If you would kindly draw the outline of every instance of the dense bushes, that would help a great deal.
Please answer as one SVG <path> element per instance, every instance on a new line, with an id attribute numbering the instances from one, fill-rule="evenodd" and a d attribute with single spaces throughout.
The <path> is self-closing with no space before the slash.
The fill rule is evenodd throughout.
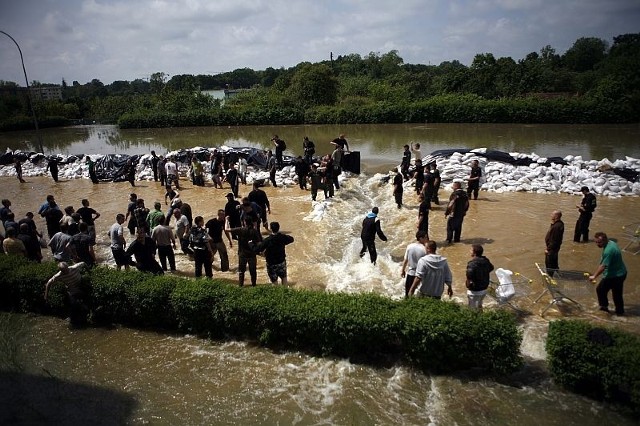
<path id="1" fill-rule="evenodd" d="M 327 123 L 335 124 L 342 123 L 352 124 L 359 123 L 418 123 L 422 122 L 443 123 L 608 123 L 630 122 L 637 120 L 632 112 L 619 103 L 600 101 L 584 98 L 539 99 L 535 98 L 510 98 L 491 100 L 474 95 L 444 95 L 416 102 L 395 103 L 381 102 L 374 104 L 329 107 L 323 106 L 305 111 L 305 122 L 322 124 Z"/>
<path id="2" fill-rule="evenodd" d="M 304 116 L 302 109 L 275 106 L 271 107 L 247 108 L 234 108 L 228 107 L 222 108 L 191 110 L 178 113 L 174 113 L 167 111 L 140 111 L 124 113 L 118 120 L 118 125 L 122 128 L 147 128 L 170 127 L 205 126 L 254 125 L 277 124 L 298 124 L 303 122 Z"/>
<path id="3" fill-rule="evenodd" d="M 273 348 L 301 350 L 318 355 L 332 355 L 370 362 L 405 360 L 423 369 L 440 373 L 477 368 L 500 373 L 510 373 L 521 365 L 519 346 L 521 339 L 514 318 L 508 313 L 502 311 L 478 313 L 456 304 L 432 300 L 416 299 L 398 302 L 373 294 L 354 295 L 322 293 L 267 285 L 254 288 L 242 288 L 227 282 L 215 280 L 197 280 L 167 276 L 158 277 L 133 271 L 128 272 L 99 267 L 86 274 L 92 288 L 93 321 L 97 323 L 113 322 L 136 326 L 179 330 L 200 335 L 248 339 Z M 56 314 L 65 312 L 64 287 L 57 285 L 50 289 L 49 303 L 45 304 L 43 298 L 44 283 L 56 270 L 54 263 L 31 264 L 9 256 L 0 256 L 0 297 L 2 308 Z"/>
<path id="4" fill-rule="evenodd" d="M 35 128 L 34 124 L 33 117 L 21 116 L 6 118 L 0 121 L 0 131 L 30 130 Z M 68 125 L 71 121 L 64 117 L 45 117 L 41 118 L 38 118 L 38 124 L 40 128 L 57 127 Z"/>
<path id="5" fill-rule="evenodd" d="M 408 123 L 432 122 L 439 123 L 616 123 L 633 121 L 637 119 L 632 112 L 619 103 L 582 98 L 556 99 L 517 98 L 490 100 L 474 95 L 446 95 L 415 102 L 396 102 L 354 103 L 331 106 L 317 106 L 306 109 L 277 105 L 256 105 L 226 106 L 221 108 L 194 110 L 177 113 L 166 111 L 146 111 L 128 112 L 119 117 L 118 124 L 123 128 L 247 125 L 324 124 L 347 124 Z"/>
<path id="6" fill-rule="evenodd" d="M 640 337 L 619 330 L 598 328 L 586 322 L 561 320 L 550 323 L 547 344 L 547 349 L 551 373 L 555 382 L 569 389 L 598 399 L 602 399 L 629 407 L 635 415 L 640 416 Z"/>

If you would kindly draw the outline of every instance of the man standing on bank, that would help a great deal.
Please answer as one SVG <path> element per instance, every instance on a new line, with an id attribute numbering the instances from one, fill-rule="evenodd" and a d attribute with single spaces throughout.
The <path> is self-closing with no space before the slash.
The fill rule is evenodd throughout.
<path id="1" fill-rule="evenodd" d="M 363 221 L 361 234 L 362 246 L 359 256 L 360 254 L 361 259 L 368 250 L 369 252 L 371 263 L 376 264 L 377 258 L 377 253 L 375 243 L 376 234 L 383 241 L 387 241 L 387 238 L 381 229 L 380 222 L 377 217 L 379 211 L 378 207 L 373 207 L 371 212 L 367 214 L 366 218 Z"/>
<path id="2" fill-rule="evenodd" d="M 589 192 L 589 187 L 583 186 L 580 191 L 584 195 L 580 205 L 575 206 L 579 211 L 579 218 L 577 219 L 574 234 L 574 242 L 580 242 L 582 237 L 582 242 L 588 242 L 589 227 L 591 219 L 597 205 L 597 203 L 595 195 Z"/>
<path id="3" fill-rule="evenodd" d="M 446 239 L 448 243 L 455 242 L 460 242 L 461 236 L 461 232 L 464 218 L 469 207 L 469 200 L 467 194 L 461 188 L 461 183 L 456 181 L 452 184 L 453 192 L 450 197 L 445 213 L 445 217 L 447 218 L 447 235 Z"/>
<path id="4" fill-rule="evenodd" d="M 552 212 L 551 219 L 551 224 L 545 238 L 546 249 L 545 250 L 545 262 L 546 272 L 549 276 L 553 276 L 555 272 L 559 269 L 559 265 L 558 254 L 563 240 L 564 228 L 564 224 L 561 219 L 562 215 L 561 211 L 557 210 Z"/>
<path id="5" fill-rule="evenodd" d="M 608 292 L 611 291 L 615 308 L 616 315 L 620 316 L 624 315 L 623 285 L 627 275 L 627 270 L 622 258 L 620 249 L 616 243 L 608 239 L 607 235 L 603 232 L 597 232 L 594 237 L 598 247 L 603 249 L 600 264 L 594 274 L 588 278 L 593 281 L 602 274 L 602 278 L 596 289 L 600 311 L 609 312 L 608 304 Z"/>

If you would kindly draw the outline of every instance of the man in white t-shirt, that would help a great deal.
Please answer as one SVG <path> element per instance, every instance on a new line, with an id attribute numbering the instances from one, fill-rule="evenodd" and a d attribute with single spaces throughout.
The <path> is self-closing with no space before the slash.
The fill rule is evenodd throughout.
<path id="1" fill-rule="evenodd" d="M 124 229 L 123 224 L 125 220 L 125 216 L 120 213 L 116 215 L 116 222 L 110 227 L 109 234 L 111 241 L 111 246 L 110 246 L 118 271 L 124 266 L 126 270 L 129 270 L 130 261 L 130 257 L 125 254 L 126 242 L 124 235 Z"/>
<path id="2" fill-rule="evenodd" d="M 180 242 L 181 247 L 183 254 L 189 254 L 193 255 L 193 251 L 189 247 L 189 243 L 190 225 L 187 216 L 182 214 L 181 209 L 175 208 L 173 212 L 176 222 L 175 221 L 176 236 Z"/>
<path id="3" fill-rule="evenodd" d="M 416 233 L 416 241 L 409 244 L 406 249 L 403 262 L 401 275 L 405 280 L 405 298 L 408 297 L 409 291 L 414 281 L 416 273 L 416 267 L 419 260 L 421 258 L 427 254 L 425 246 L 428 240 L 427 233 L 423 230 L 418 230 Z"/>
<path id="4" fill-rule="evenodd" d="M 178 175 L 178 171 L 177 166 L 172 157 L 167 159 L 165 165 L 165 169 L 167 173 L 167 179 L 166 184 L 171 186 L 171 183 L 175 183 L 176 189 L 179 189 Z"/>
<path id="5" fill-rule="evenodd" d="M 411 151 L 413 155 L 415 160 L 422 160 L 422 155 L 419 143 L 412 143 L 411 146 Z"/>

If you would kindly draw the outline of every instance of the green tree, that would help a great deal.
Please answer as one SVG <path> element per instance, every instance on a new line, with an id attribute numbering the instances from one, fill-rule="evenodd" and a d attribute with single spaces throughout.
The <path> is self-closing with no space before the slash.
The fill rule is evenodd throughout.
<path id="1" fill-rule="evenodd" d="M 607 48 L 607 42 L 601 39 L 593 37 L 583 37 L 576 40 L 576 41 L 571 48 L 570 47 L 562 58 L 566 67 L 571 70 L 577 72 L 583 72 L 593 70 L 597 64 L 603 60 L 606 54 Z"/>
<path id="2" fill-rule="evenodd" d="M 485 53 L 483 54 L 476 54 L 470 67 L 470 77 L 466 86 L 468 91 L 486 98 L 493 98 L 496 94 L 495 81 L 497 73 L 496 59 L 492 53 Z"/>
<path id="3" fill-rule="evenodd" d="M 337 99 L 338 83 L 329 66 L 322 64 L 306 64 L 299 68 L 293 76 L 289 87 L 287 91 L 289 96 L 298 104 L 306 107 L 320 105 L 334 105 Z"/>
<path id="4" fill-rule="evenodd" d="M 168 75 L 163 72 L 156 72 L 151 75 L 149 81 L 151 89 L 153 93 L 161 93 L 165 86 L 167 79 Z"/>
<path id="5" fill-rule="evenodd" d="M 495 90 L 495 95 L 499 97 L 512 97 L 518 95 L 519 93 L 520 69 L 514 60 L 509 57 L 502 57 L 497 60 L 495 65 L 496 75 L 494 80 Z"/>
<path id="6" fill-rule="evenodd" d="M 273 86 L 276 80 L 281 73 L 285 70 L 282 68 L 278 70 L 271 67 L 269 67 L 264 70 L 260 83 L 264 87 L 269 87 Z"/>
<path id="7" fill-rule="evenodd" d="M 183 74 L 179 75 L 175 75 L 167 82 L 166 87 L 176 91 L 182 91 L 193 92 L 197 90 L 199 85 L 198 84 L 196 77 L 190 74 Z"/>

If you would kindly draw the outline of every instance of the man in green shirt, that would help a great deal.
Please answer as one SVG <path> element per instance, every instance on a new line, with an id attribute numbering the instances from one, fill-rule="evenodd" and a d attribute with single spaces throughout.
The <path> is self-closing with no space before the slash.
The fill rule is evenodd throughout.
<path id="1" fill-rule="evenodd" d="M 623 288 L 623 284 L 627 275 L 627 271 L 623 261 L 621 251 L 618 246 L 614 241 L 610 241 L 604 232 L 599 232 L 595 234 L 595 241 L 598 247 L 603 248 L 601 260 L 597 270 L 589 279 L 594 280 L 602 274 L 602 278 L 596 289 L 600 310 L 609 312 L 608 305 L 608 292 L 611 290 L 616 313 L 618 316 L 624 315 Z"/>
<path id="2" fill-rule="evenodd" d="M 147 223 L 149 227 L 150 233 L 158 225 L 164 222 L 164 214 L 161 209 L 161 202 L 154 202 L 154 210 L 150 211 L 147 217 Z"/>

